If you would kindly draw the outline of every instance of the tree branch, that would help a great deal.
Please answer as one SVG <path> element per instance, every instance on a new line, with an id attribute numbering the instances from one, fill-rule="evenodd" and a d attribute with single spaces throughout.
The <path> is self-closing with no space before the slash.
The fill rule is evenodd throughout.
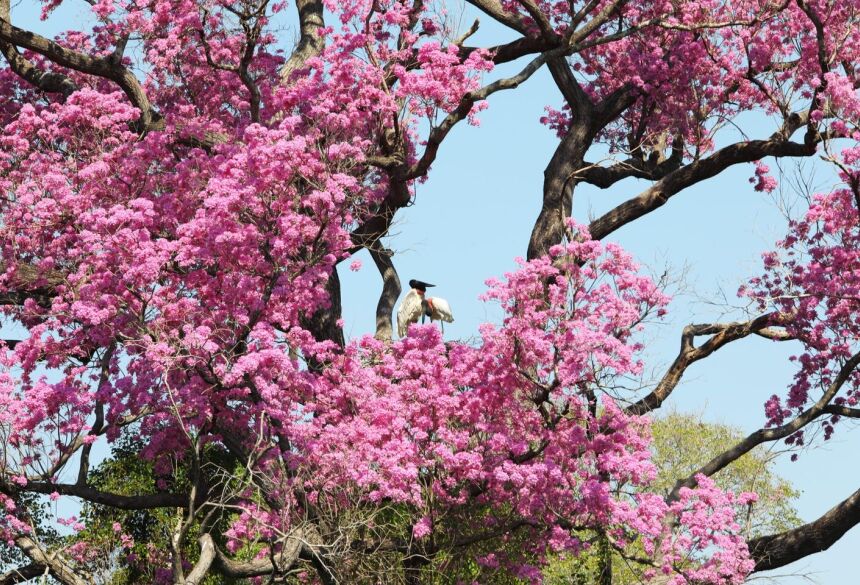
<path id="1" fill-rule="evenodd" d="M 0 575 L 0 585 L 14 585 L 34 579 L 46 573 L 46 566 L 35 562 L 18 568 L 10 570 Z"/>
<path id="2" fill-rule="evenodd" d="M 467 0 L 468 3 L 474 6 L 498 22 L 525 36 L 529 36 L 529 30 L 525 23 L 519 14 L 505 9 L 499 0 Z"/>
<path id="3" fill-rule="evenodd" d="M 768 156 L 781 157 L 792 157 L 811 156 L 815 151 L 814 145 L 802 144 L 775 138 L 736 143 L 718 150 L 710 156 L 693 162 L 670 173 L 641 194 L 626 201 L 592 222 L 589 227 L 590 235 L 596 240 L 600 240 L 625 225 L 651 212 L 665 204 L 675 194 L 697 183 L 713 177 L 735 164 L 752 162 Z"/>
<path id="4" fill-rule="evenodd" d="M 761 429 L 749 435 L 742 441 L 730 449 L 715 457 L 709 462 L 686 478 L 677 482 L 669 496 L 670 501 L 677 499 L 680 489 L 696 485 L 695 476 L 700 474 L 711 476 L 727 466 L 760 444 L 777 440 L 784 438 L 798 431 L 824 413 L 824 409 L 832 400 L 860 363 L 860 351 L 851 357 L 840 369 L 838 374 L 819 400 L 813 405 L 788 423 L 780 426 L 768 429 Z"/>
<path id="5" fill-rule="evenodd" d="M 778 568 L 810 555 L 827 549 L 836 542 L 849 530 L 860 523 L 860 489 L 814 521 L 781 533 L 754 538 L 747 543 L 752 557 L 756 563 L 753 573 Z"/>
<path id="6" fill-rule="evenodd" d="M 65 47 L 35 33 L 18 28 L 5 19 L 0 19 L 0 40 L 11 45 L 22 47 L 40 54 L 57 64 L 77 71 L 111 80 L 118 84 L 133 104 L 141 113 L 138 122 L 141 131 L 147 130 L 161 118 L 153 109 L 142 87 L 136 77 L 117 60 L 111 57 L 94 57 Z M 36 79 L 35 74 L 29 73 L 32 79 Z"/>
<path id="7" fill-rule="evenodd" d="M 642 415 L 659 408 L 677 386 L 689 366 L 694 363 L 709 356 L 729 343 L 763 331 L 769 331 L 769 336 L 777 337 L 778 333 L 768 328 L 779 316 L 773 313 L 768 313 L 750 321 L 721 324 L 702 324 L 686 326 L 682 332 L 680 352 L 653 391 L 624 410 L 629 415 Z M 701 345 L 696 348 L 693 338 L 705 335 L 712 336 Z M 788 339 L 787 333 L 783 339 Z"/>
<path id="8" fill-rule="evenodd" d="M 91 486 L 74 484 L 58 484 L 46 482 L 32 482 L 16 491 L 45 494 L 50 494 L 55 492 L 62 495 L 77 497 L 93 503 L 105 505 L 124 510 L 138 510 L 162 508 L 183 508 L 188 506 L 188 494 L 172 493 L 161 493 L 137 495 L 130 496 L 97 490 Z"/>
<path id="9" fill-rule="evenodd" d="M 214 566 L 224 576 L 236 579 L 286 573 L 299 561 L 302 550 L 305 545 L 303 532 L 298 531 L 284 538 L 284 544 L 281 550 L 273 558 L 258 559 L 251 561 L 237 561 L 230 558 L 219 549 L 213 545 L 215 555 Z M 209 535 L 200 538 L 208 537 L 211 542 Z"/>
<path id="10" fill-rule="evenodd" d="M 402 289 L 398 274 L 392 260 L 390 251 L 375 246 L 368 249 L 382 279 L 383 284 L 376 310 L 376 329 L 375 338 L 382 340 L 391 341 L 393 337 L 392 317 L 394 306 L 400 294 Z"/>
<path id="11" fill-rule="evenodd" d="M 64 559 L 59 553 L 49 553 L 42 549 L 40 545 L 35 540 L 28 536 L 18 536 L 13 540 L 20 550 L 37 564 L 48 567 L 51 575 L 64 585 L 88 585 L 89 581 L 81 577 Z"/>
<path id="12" fill-rule="evenodd" d="M 200 555 L 198 560 L 193 567 L 191 571 L 185 579 L 184 585 L 198 585 L 207 575 L 216 557 L 216 548 L 213 540 L 210 534 L 207 533 L 200 536 L 199 540 L 200 550 Z"/>
<path id="13" fill-rule="evenodd" d="M 323 4 L 322 0 L 296 0 L 296 8 L 299 14 L 300 32 L 299 42 L 280 72 L 281 80 L 286 83 L 294 72 L 304 66 L 307 60 L 320 54 L 325 46 L 325 39 L 321 32 L 324 26 Z"/>

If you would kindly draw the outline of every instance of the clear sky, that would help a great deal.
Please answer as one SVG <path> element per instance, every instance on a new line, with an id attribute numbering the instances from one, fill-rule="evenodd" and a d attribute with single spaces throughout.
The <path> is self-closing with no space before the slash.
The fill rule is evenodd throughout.
<path id="1" fill-rule="evenodd" d="M 479 323 L 500 318 L 498 309 L 478 301 L 486 279 L 513 269 L 515 256 L 524 256 L 532 224 L 540 208 L 542 173 L 557 142 L 554 133 L 539 124 L 545 105 L 560 106 L 560 96 L 545 69 L 516 90 L 492 95 L 489 109 L 480 115 L 481 128 L 457 127 L 447 139 L 426 183 L 418 186 L 415 205 L 400 212 L 387 244 L 397 252 L 394 261 L 403 283 L 414 277 L 437 285 L 432 294 L 449 299 L 457 320 L 444 328 L 448 339 L 467 339 L 476 335 Z M 760 272 L 760 254 L 784 233 L 784 220 L 772 197 L 755 192 L 747 179 L 753 174 L 753 165 L 742 165 L 671 199 L 667 205 L 611 236 L 657 274 L 668 264 L 678 273 L 685 272 L 686 292 L 675 296 L 665 323 L 651 329 L 646 361 L 657 377 L 678 351 L 681 329 L 688 323 L 718 320 L 726 308 L 707 304 L 702 299 L 716 299 L 721 288 L 731 304 L 738 304 L 735 293 L 742 281 Z M 669 408 L 700 413 L 709 421 L 734 424 L 749 433 L 764 423 L 763 403 L 771 394 L 784 392 L 793 372 L 786 358 L 797 348 L 757 338 L 738 341 L 692 367 L 669 402 Z M 856 448 L 860 433 L 843 422 L 832 440 L 803 453 L 796 464 L 783 457 L 777 470 L 803 492 L 796 505 L 805 521 L 812 520 L 860 487 L 860 473 Z M 803 574 L 824 585 L 857 583 L 853 554 L 860 549 L 860 529 L 856 528 L 828 551 L 777 571 L 785 585 L 808 583 Z M 355 274 L 341 266 L 345 330 L 349 337 L 371 332 L 381 281 L 370 257 L 360 254 L 364 267 Z M 641 191 L 646 183 L 630 179 L 605 192 L 591 188 L 577 188 L 573 215 L 582 223 Z M 12 11 L 17 24 L 48 35 L 70 26 L 87 7 L 82 1 L 71 0 L 46 23 L 38 22 L 37 2 L 20 2 Z M 504 33 L 486 18 L 473 42 L 488 45 L 504 39 Z M 759 137 L 768 134 L 773 124 L 766 119 L 743 119 L 744 130 Z M 523 64 L 500 68 L 486 79 L 515 72 Z M 825 168 L 817 171 L 822 189 L 831 181 Z"/>

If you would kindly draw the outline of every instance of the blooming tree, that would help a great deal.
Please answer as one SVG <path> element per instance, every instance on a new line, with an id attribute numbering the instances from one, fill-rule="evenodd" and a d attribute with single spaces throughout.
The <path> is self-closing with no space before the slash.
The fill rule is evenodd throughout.
<path id="1" fill-rule="evenodd" d="M 553 555 L 578 555 L 596 543 L 628 559 L 644 582 L 730 584 L 828 547 L 859 520 L 860 491 L 808 526 L 748 539 L 736 516 L 756 495 L 722 491 L 710 477 L 763 442 L 802 439 L 805 428 L 857 417 L 860 171 L 858 165 L 860 10 L 853 0 L 570 1 L 469 0 L 470 10 L 505 27 L 512 40 L 489 48 L 468 44 L 480 23 L 459 31 L 436 0 L 101 0 L 90 2 L 93 27 L 50 38 L 16 27 L 8 0 L 0 0 L 0 88 L 0 301 L 5 315 L 29 329 L 28 339 L 0 348 L 0 552 L 15 563 L 0 580 L 8 584 L 48 573 L 59 582 L 78 585 L 98 580 L 97 567 L 127 566 L 153 583 L 195 584 L 218 578 L 330 583 L 541 581 L 541 566 Z M 488 281 L 487 300 L 503 307 L 503 322 L 482 327 L 476 343 L 445 342 L 435 327 L 414 325 L 404 339 L 392 340 L 391 314 L 401 288 L 392 253 L 382 244 L 398 211 L 409 204 L 454 126 L 474 121 L 496 92 L 513 90 L 546 66 L 561 94 L 544 120 L 560 137 L 542 184 L 542 205 L 523 260 L 505 279 Z M 765 260 L 762 276 L 742 288 L 761 312 L 746 322 L 691 325 L 683 330 L 680 353 L 656 386 L 627 392 L 618 381 L 641 374 L 641 327 L 664 313 L 668 298 L 608 236 L 686 190 L 737 164 L 753 163 L 756 190 L 776 187 L 763 158 L 823 155 L 837 168 L 843 185 L 819 196 Z M 654 489 L 648 415 L 667 400 L 689 365 L 750 335 L 803 342 L 795 383 L 766 404 L 769 425 L 711 460 L 665 495 Z M 347 341 L 341 329 L 338 265 L 367 248 L 383 280 L 374 334 Z M 633 176 L 651 186 L 585 226 L 569 218 L 573 193 L 581 182 L 606 188 Z M 724 144 L 723 128 L 747 111 L 768 114 L 779 121 L 770 136 Z M 46 516 L 44 501 L 75 497 L 116 517 L 97 539 L 97 514 L 72 519 Z M 121 454 L 143 482 L 108 483 L 92 452 L 100 444 Z M 134 513 L 157 514 L 170 533 L 142 548 L 135 541 Z M 521 61 L 521 72 L 504 78 L 493 67 Z M 587 158 L 607 147 L 612 158 L 595 164 Z M 70 540 L 54 533 L 59 523 L 78 534 Z M 45 16 L 63 0 L 44 0 Z M 287 24 L 299 32 L 289 47 Z"/>

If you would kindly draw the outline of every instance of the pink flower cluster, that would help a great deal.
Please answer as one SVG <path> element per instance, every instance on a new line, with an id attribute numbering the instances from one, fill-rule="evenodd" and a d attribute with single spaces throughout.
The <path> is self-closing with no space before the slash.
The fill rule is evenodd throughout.
<path id="1" fill-rule="evenodd" d="M 765 273 L 740 292 L 757 300 L 762 309 L 776 309 L 783 314 L 788 332 L 802 342 L 805 351 L 793 358 L 798 363 L 798 369 L 785 401 L 775 395 L 766 402 L 766 411 L 771 424 L 781 424 L 789 417 L 808 407 L 836 378 L 843 365 L 858 349 L 858 331 L 860 327 L 860 202 L 856 187 L 860 182 L 860 148 L 845 149 L 840 157 L 844 187 L 829 193 L 815 195 L 804 218 L 790 223 L 788 236 L 778 243 L 778 250 L 764 254 Z M 834 400 L 837 405 L 856 406 L 860 397 L 860 375 L 856 371 L 850 374 Z M 838 416 L 834 416 L 822 422 L 826 439 L 830 436 Z M 792 437 L 792 442 L 802 442 L 803 436 Z"/>

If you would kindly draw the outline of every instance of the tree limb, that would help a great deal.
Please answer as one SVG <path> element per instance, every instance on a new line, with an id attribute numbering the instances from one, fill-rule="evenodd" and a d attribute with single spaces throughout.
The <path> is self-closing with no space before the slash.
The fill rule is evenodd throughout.
<path id="1" fill-rule="evenodd" d="M 752 557 L 756 563 L 753 573 L 778 568 L 810 555 L 827 549 L 836 542 L 849 530 L 860 523 L 860 489 L 814 521 L 781 533 L 754 538 L 747 543 Z"/>
<path id="2" fill-rule="evenodd" d="M 795 433 L 824 413 L 825 408 L 853 373 L 860 362 L 860 351 L 851 357 L 840 369 L 836 377 L 817 402 L 791 421 L 783 425 L 768 429 L 760 429 L 749 435 L 737 445 L 715 457 L 705 465 L 686 478 L 677 482 L 669 496 L 670 501 L 677 499 L 681 489 L 685 487 L 693 487 L 696 483 L 695 476 L 700 474 L 711 476 L 727 466 L 760 444 L 782 439 Z"/>
<path id="3" fill-rule="evenodd" d="M 20 550 L 37 564 L 48 567 L 50 574 L 64 585 L 88 585 L 90 582 L 79 575 L 58 552 L 48 553 L 40 546 L 38 542 L 28 536 L 23 535 L 15 538 L 14 541 Z"/>
<path id="4" fill-rule="evenodd" d="M 625 225 L 651 212 L 665 204 L 670 198 L 682 190 L 702 181 L 713 177 L 735 164 L 752 162 L 768 156 L 781 157 L 794 157 L 811 156 L 815 151 L 814 145 L 801 144 L 776 138 L 736 143 L 718 150 L 710 156 L 697 160 L 670 173 L 641 194 L 626 201 L 592 222 L 589 227 L 591 237 L 596 240 L 600 240 Z"/>
<path id="5" fill-rule="evenodd" d="M 375 337 L 380 340 L 391 341 L 393 337 L 392 315 L 395 303 L 400 295 L 402 289 L 399 277 L 392 260 L 390 251 L 382 249 L 381 246 L 369 248 L 369 252 L 382 278 L 383 284 L 376 310 L 376 330 Z"/>
<path id="6" fill-rule="evenodd" d="M 322 0 L 296 0 L 296 8 L 299 14 L 300 38 L 298 43 L 289 58 L 280 71 L 281 80 L 286 83 L 294 72 L 304 66 L 307 60 L 320 54 L 325 46 L 325 39 L 322 33 L 324 22 L 323 4 Z"/>
<path id="7" fill-rule="evenodd" d="M 67 496 L 77 497 L 93 503 L 105 505 L 124 510 L 139 510 L 161 508 L 183 508 L 188 505 L 187 494 L 171 493 L 161 493 L 137 495 L 130 496 L 102 491 L 86 485 L 70 484 L 59 484 L 44 482 L 32 482 L 17 491 L 45 494 L 56 493 Z"/>
<path id="8" fill-rule="evenodd" d="M 300 558 L 302 550 L 305 545 L 303 531 L 298 531 L 286 537 L 282 549 L 273 558 L 259 559 L 248 561 L 237 561 L 227 556 L 218 548 L 213 545 L 215 555 L 214 562 L 214 567 L 224 576 L 236 579 L 276 574 L 282 574 L 293 568 Z M 208 537 L 211 542 L 210 535 L 205 535 L 200 539 Z"/>
<path id="9" fill-rule="evenodd" d="M 113 56 L 105 57 L 96 57 L 64 47 L 60 44 L 32 32 L 18 28 L 5 19 L 0 19 L 0 41 L 39 53 L 58 65 L 88 74 L 111 80 L 118 84 L 133 104 L 141 113 L 138 122 L 141 131 L 147 130 L 161 118 L 153 109 L 146 94 L 136 77 Z M 35 75 L 31 73 L 30 76 L 35 80 Z"/>
<path id="10" fill-rule="evenodd" d="M 653 391 L 624 410 L 629 415 L 642 415 L 659 408 L 677 386 L 689 366 L 694 363 L 709 356 L 729 343 L 766 330 L 765 335 L 773 339 L 780 333 L 768 328 L 779 316 L 773 313 L 768 313 L 750 321 L 721 324 L 702 324 L 686 326 L 682 332 L 680 352 Z M 712 336 L 700 346 L 696 347 L 693 338 L 705 335 Z M 788 339 L 788 335 L 783 333 L 784 339 Z"/>
<path id="11" fill-rule="evenodd" d="M 46 573 L 46 566 L 35 562 L 18 568 L 10 570 L 0 575 L 0 585 L 14 585 L 34 579 Z"/>

